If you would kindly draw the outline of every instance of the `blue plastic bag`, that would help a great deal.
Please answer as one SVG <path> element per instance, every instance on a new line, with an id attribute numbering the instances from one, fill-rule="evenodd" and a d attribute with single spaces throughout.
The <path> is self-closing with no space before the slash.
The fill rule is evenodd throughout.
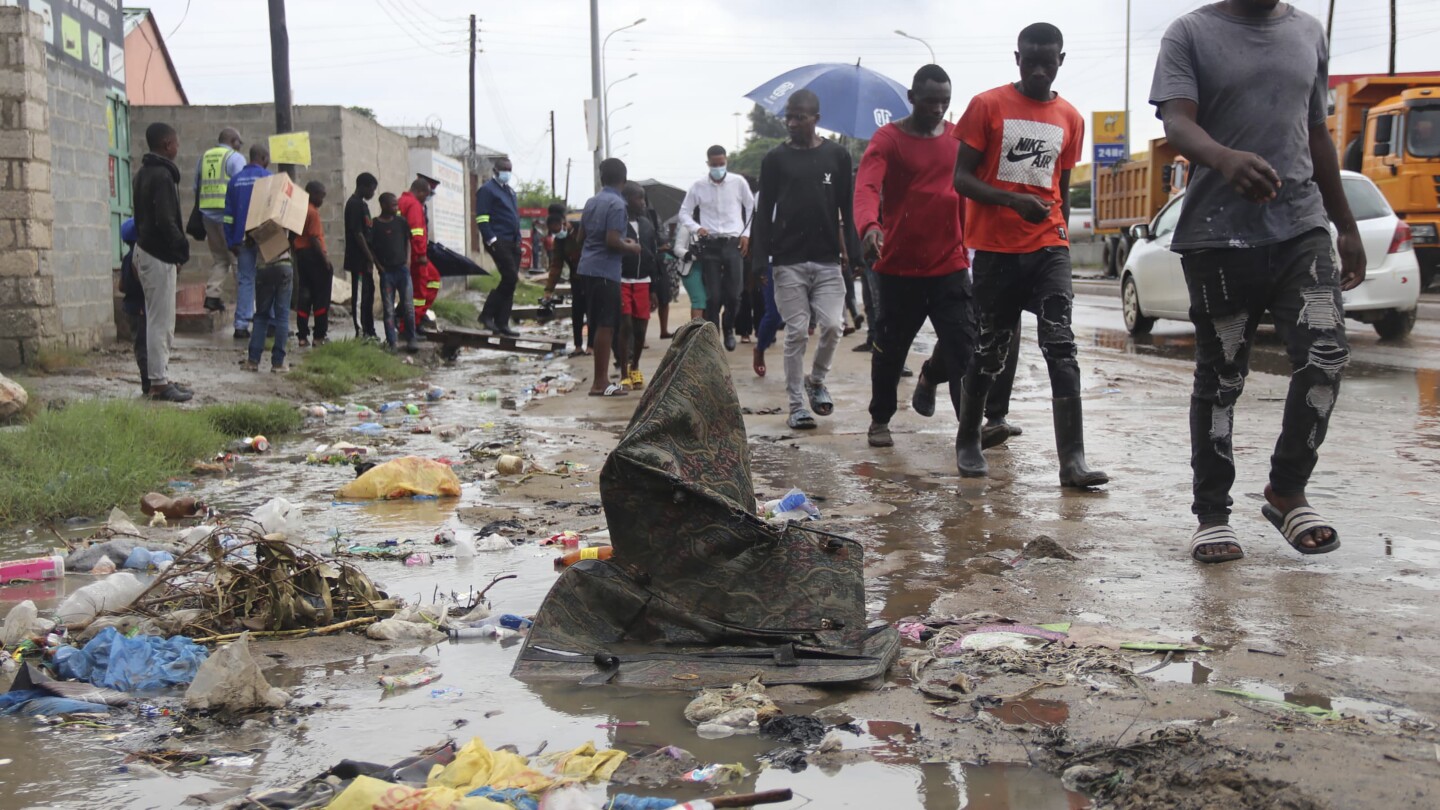
<path id="1" fill-rule="evenodd" d="M 110 706 L 54 696 L 40 690 L 17 690 L 0 695 L 0 715 L 21 715 L 25 716 L 44 715 L 55 715 L 77 713 L 104 713 L 109 711 Z"/>
<path id="2" fill-rule="evenodd" d="M 147 691 L 188 684 L 193 680 L 200 665 L 208 655 L 207 649 L 184 636 L 175 636 L 168 639 L 143 635 L 128 639 L 112 627 L 107 627 L 81 649 L 67 647 L 57 650 L 54 659 L 58 674 L 65 679 L 79 680 L 119 691 Z"/>

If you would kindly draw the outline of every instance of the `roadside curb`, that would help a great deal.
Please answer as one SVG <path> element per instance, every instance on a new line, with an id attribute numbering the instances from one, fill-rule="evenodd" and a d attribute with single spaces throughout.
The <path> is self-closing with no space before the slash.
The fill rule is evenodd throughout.
<path id="1" fill-rule="evenodd" d="M 1119 283 L 1115 279 L 1075 278 L 1073 282 L 1073 288 L 1076 294 L 1082 294 L 1113 297 L 1118 300 L 1119 296 Z M 1418 320 L 1425 321 L 1440 321 L 1440 296 L 1432 293 L 1423 294 L 1418 306 Z"/>

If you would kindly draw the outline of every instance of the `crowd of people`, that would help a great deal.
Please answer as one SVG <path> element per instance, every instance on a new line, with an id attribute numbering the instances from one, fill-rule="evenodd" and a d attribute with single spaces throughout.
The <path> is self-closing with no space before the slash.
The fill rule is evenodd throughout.
<path id="1" fill-rule="evenodd" d="M 855 171 L 848 150 L 816 133 L 823 116 L 818 96 L 804 88 L 789 93 L 784 119 L 789 138 L 764 156 L 757 192 L 728 171 L 723 147 L 707 150 L 708 173 L 687 192 L 670 241 L 660 249 L 694 262 L 684 279 L 694 316 L 714 323 L 727 350 L 735 351 L 741 322 L 763 303 L 754 352 L 754 371 L 765 376 L 764 352 L 783 325 L 788 427 L 807 431 L 835 410 L 826 384 L 855 277 L 863 279 L 871 317 L 870 446 L 891 447 L 898 388 L 914 338 L 928 319 L 938 340 L 921 371 L 911 403 L 918 414 L 934 414 L 936 386 L 947 384 L 957 420 L 956 464 L 961 477 L 987 477 L 986 450 L 1021 432 L 1006 420 L 1023 312 L 1036 316 L 1039 348 L 1047 366 L 1060 485 L 1070 488 L 1099 488 L 1111 479 L 1086 460 L 1079 354 L 1071 324 L 1073 300 L 1068 233 L 1070 172 L 1083 158 L 1084 118 L 1052 88 L 1064 62 L 1063 35 L 1055 26 L 1038 22 L 1020 32 L 1015 55 L 1019 79 L 973 97 L 956 124 L 946 122 L 953 86 L 943 67 L 926 64 L 912 78 L 910 115 L 879 128 Z M 1189 553 L 1199 563 L 1226 562 L 1245 554 L 1230 523 L 1233 410 L 1247 373 L 1248 345 L 1263 315 L 1272 314 L 1294 368 L 1262 512 L 1296 551 L 1317 555 L 1339 547 L 1338 532 L 1304 498 L 1348 357 L 1340 295 L 1364 280 L 1365 256 L 1340 184 L 1337 156 L 1325 130 L 1328 59 L 1323 28 L 1311 17 L 1277 0 L 1224 0 L 1177 19 L 1163 39 L 1151 99 L 1170 139 L 1196 168 L 1172 248 L 1181 252 L 1197 331 L 1196 373 L 1191 408 L 1195 530 Z M 658 250 L 634 221 L 643 215 L 643 192 L 628 190 L 625 164 L 613 158 L 601 164 L 603 190 L 586 204 L 577 238 L 583 247 L 569 262 L 595 340 L 593 396 L 623 396 L 640 381 L 629 369 L 640 344 L 621 339 L 618 383 L 610 377 L 609 354 L 615 331 L 635 323 L 625 270 Z M 805 358 L 812 335 L 818 342 L 807 370 Z M 1333 250 L 1326 219 L 1339 233 Z"/>
<path id="2" fill-rule="evenodd" d="M 723 146 L 706 151 L 707 173 L 690 188 L 674 222 L 663 226 L 620 159 L 600 163 L 600 189 L 573 223 L 564 205 L 551 206 L 543 229 L 549 246 L 548 306 L 567 270 L 572 284 L 575 355 L 593 355 L 592 397 L 622 397 L 645 385 L 639 364 L 652 311 L 658 315 L 661 340 L 669 337 L 669 307 L 683 285 L 694 317 L 714 324 L 727 351 L 754 333 L 753 368 L 765 377 L 765 353 L 782 328 L 788 427 L 808 431 L 836 408 L 826 384 L 859 278 L 870 313 L 870 446 L 893 447 L 891 427 L 911 345 L 927 319 L 938 338 L 916 381 L 912 409 L 932 417 L 937 386 L 947 385 L 957 422 L 954 457 L 961 477 L 987 477 L 986 450 L 1021 433 L 1007 421 L 1023 311 L 1036 316 L 1039 348 L 1048 370 L 1060 485 L 1093 489 L 1111 480 L 1087 461 L 1068 238 L 1070 172 L 1083 158 L 1084 118 L 1052 88 L 1064 63 L 1063 35 L 1055 26 L 1039 22 L 1020 31 L 1015 56 L 1019 79 L 973 97 L 956 124 L 946 121 L 954 86 L 944 69 L 931 63 L 916 71 L 909 92 L 913 113 L 878 129 L 856 168 L 847 149 L 817 133 L 822 121 L 821 99 L 804 87 L 789 93 L 784 119 L 789 138 L 764 156 L 757 187 L 729 170 Z M 1174 21 L 1163 39 L 1150 98 L 1171 142 L 1196 167 L 1171 248 L 1181 253 L 1198 337 L 1190 432 L 1196 529 L 1189 553 L 1199 563 L 1225 562 L 1245 554 L 1230 523 L 1233 413 L 1248 371 L 1249 344 L 1263 315 L 1270 313 L 1289 351 L 1293 372 L 1262 511 L 1293 548 L 1308 555 L 1334 551 L 1339 534 L 1304 498 L 1348 357 L 1340 295 L 1365 279 L 1365 257 L 1325 126 L 1328 56 L 1323 27 L 1303 12 L 1274 0 L 1221 0 Z M 205 305 L 213 309 L 233 255 L 241 281 L 234 335 L 250 339 L 246 369 L 257 370 L 267 330 L 274 329 L 271 369 L 284 372 L 292 258 L 261 263 L 243 228 L 250 184 L 268 172 L 265 147 L 251 146 L 249 163 L 238 162 L 239 134 L 227 129 L 198 166 L 196 186 L 205 237 L 214 259 Z M 174 320 L 174 269 L 189 257 L 178 206 L 175 130 L 157 123 L 146 132 L 150 150 L 135 181 L 134 283 L 137 353 L 147 394 L 156 400 L 185 401 L 191 392 L 166 376 Z M 424 202 L 432 187 L 421 177 L 399 198 L 385 193 L 373 222 L 366 205 L 378 184 L 364 173 L 346 207 L 346 269 L 354 273 L 363 314 L 371 309 L 368 267 L 379 266 L 386 343 L 414 348 L 416 325 L 438 290 L 439 276 L 427 260 Z M 476 197 L 477 224 L 502 280 L 480 313 L 484 328 L 508 336 L 522 235 L 508 160 Z M 297 317 L 300 345 L 327 340 L 330 264 L 318 213 L 326 189 L 311 182 L 309 214 L 291 252 L 301 292 Z M 1327 219 L 1339 232 L 1333 249 Z M 818 344 L 806 368 L 810 337 Z"/>

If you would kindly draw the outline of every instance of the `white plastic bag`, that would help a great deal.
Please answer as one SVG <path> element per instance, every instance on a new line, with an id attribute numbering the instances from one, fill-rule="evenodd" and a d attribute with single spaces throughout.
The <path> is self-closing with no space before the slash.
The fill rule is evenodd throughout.
<path id="1" fill-rule="evenodd" d="M 90 623 L 100 612 L 119 610 L 129 605 L 146 589 L 147 584 L 130 572 L 119 572 L 79 589 L 68 597 L 56 611 L 59 623 L 73 625 L 84 625 Z"/>
<path id="2" fill-rule="evenodd" d="M 488 536 L 479 540 L 475 541 L 474 545 L 477 551 L 484 552 L 511 551 L 515 548 L 514 544 L 508 539 L 497 533 L 493 533 Z"/>
<path id="3" fill-rule="evenodd" d="M 0 634 L 0 645 L 7 649 L 13 648 L 17 644 L 29 636 L 38 614 L 34 601 L 26 600 L 14 606 L 5 617 L 3 630 Z"/>
<path id="4" fill-rule="evenodd" d="M 300 509 L 281 497 L 272 499 L 252 512 L 250 517 L 261 526 L 261 534 L 268 538 L 283 539 L 298 538 L 300 527 Z"/>
<path id="5" fill-rule="evenodd" d="M 194 679 L 186 691 L 184 699 L 187 706 L 199 709 L 228 708 L 238 710 L 257 708 L 282 708 L 291 700 L 288 694 L 269 685 L 248 648 L 249 634 L 244 632 L 238 640 L 219 649 L 202 663 Z"/>

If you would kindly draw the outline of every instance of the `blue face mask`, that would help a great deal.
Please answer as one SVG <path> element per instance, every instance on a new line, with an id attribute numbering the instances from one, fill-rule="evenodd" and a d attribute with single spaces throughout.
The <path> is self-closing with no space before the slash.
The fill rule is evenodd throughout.
<path id="1" fill-rule="evenodd" d="M 554 234 L 555 238 L 563 240 L 567 238 L 569 234 L 568 230 L 563 229 Z"/>
<path id="2" fill-rule="evenodd" d="M 509 171 L 501 171 L 496 173 L 496 179 L 503 184 L 509 185 L 513 174 Z"/>
<path id="3" fill-rule="evenodd" d="M 709 168 L 709 175 L 711 179 L 718 182 L 724 179 L 727 174 L 727 167 L 723 166 L 718 166 Z"/>

